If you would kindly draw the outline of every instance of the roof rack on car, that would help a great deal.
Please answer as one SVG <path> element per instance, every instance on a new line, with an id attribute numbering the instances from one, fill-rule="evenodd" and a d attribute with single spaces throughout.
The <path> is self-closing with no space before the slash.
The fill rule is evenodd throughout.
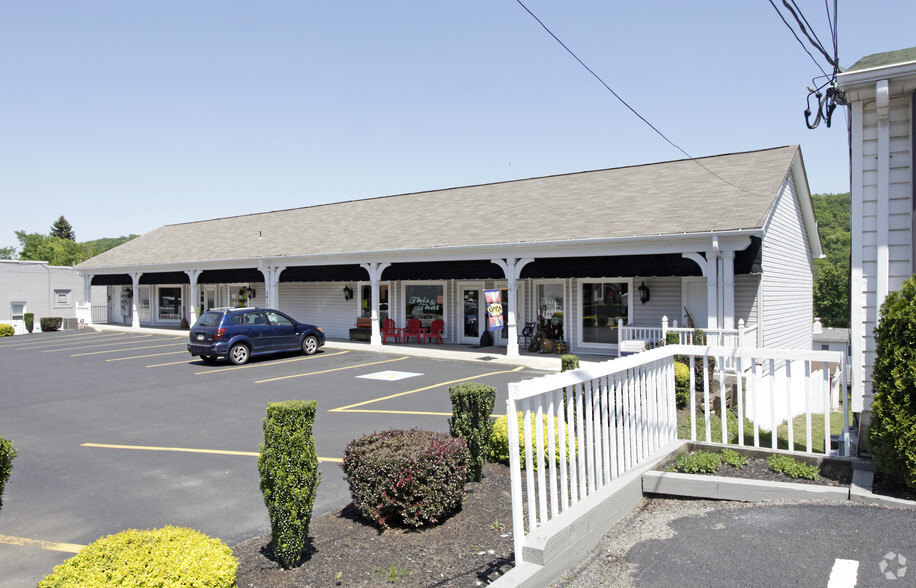
<path id="1" fill-rule="evenodd" d="M 215 307 L 207 310 L 210 311 L 221 312 L 238 311 L 255 310 L 259 307 Z"/>

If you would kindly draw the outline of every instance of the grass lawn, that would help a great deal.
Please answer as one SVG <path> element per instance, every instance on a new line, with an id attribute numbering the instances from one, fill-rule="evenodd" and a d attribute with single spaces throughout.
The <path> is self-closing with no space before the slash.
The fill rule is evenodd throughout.
<path id="1" fill-rule="evenodd" d="M 825 420 L 823 414 L 811 414 L 812 452 L 817 453 L 824 453 L 824 434 Z M 806 451 L 806 415 L 800 415 L 793 420 L 794 451 Z M 690 439 L 691 433 L 690 413 L 686 409 L 678 410 L 678 439 Z M 727 414 L 728 444 L 738 444 L 738 423 L 737 416 L 729 410 Z M 710 421 L 712 442 L 722 443 L 722 432 L 721 417 L 712 413 Z M 788 424 L 784 421 L 777 429 L 777 448 L 782 449 L 789 449 L 788 436 Z M 843 412 L 832 412 L 830 416 L 830 431 L 832 435 L 840 434 L 843 429 Z M 706 441 L 704 414 L 698 410 L 696 414 L 697 422 L 696 440 L 702 442 Z M 745 418 L 744 423 L 744 445 L 754 446 L 753 422 Z M 770 448 L 772 440 L 771 432 L 760 427 L 759 432 L 760 447 Z"/>

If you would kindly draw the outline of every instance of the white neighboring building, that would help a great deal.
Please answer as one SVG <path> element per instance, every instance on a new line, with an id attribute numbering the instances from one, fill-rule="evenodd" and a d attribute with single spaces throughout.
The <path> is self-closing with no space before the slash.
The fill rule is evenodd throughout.
<path id="1" fill-rule="evenodd" d="M 873 397 L 871 373 L 875 357 L 874 330 L 878 323 L 880 307 L 888 293 L 899 289 L 904 281 L 914 273 L 914 207 L 916 203 L 913 174 L 916 152 L 914 148 L 914 101 L 916 97 L 916 47 L 863 57 L 838 77 L 839 88 L 844 91 L 852 110 L 850 135 L 851 153 L 851 293 L 852 407 L 855 412 L 869 411 Z"/>
<path id="2" fill-rule="evenodd" d="M 41 318 L 52 317 L 60 317 L 64 319 L 62 328 L 75 328 L 79 324 L 78 315 L 78 306 L 85 302 L 84 281 L 73 267 L 53 266 L 44 261 L 24 261 L 0 260 L 0 323 L 12 324 L 17 334 L 26 333 L 24 317 L 26 313 L 34 313 L 34 330 L 38 332 Z M 88 322 L 88 318 L 84 317 L 84 322 Z"/>

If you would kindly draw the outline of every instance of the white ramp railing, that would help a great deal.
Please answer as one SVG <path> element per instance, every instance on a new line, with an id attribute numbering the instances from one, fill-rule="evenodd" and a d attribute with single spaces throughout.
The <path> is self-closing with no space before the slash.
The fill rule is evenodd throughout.
<path id="1" fill-rule="evenodd" d="M 842 356 L 840 352 L 670 345 L 571 371 L 510 384 L 507 406 L 514 539 L 517 562 L 522 558 L 525 537 L 641 463 L 678 437 L 678 414 L 676 406 L 675 360 L 686 362 L 690 369 L 689 400 L 686 416 L 690 433 L 683 436 L 696 441 L 699 419 L 703 421 L 706 441 L 713 441 L 713 414 L 721 421 L 721 441 L 760 447 L 761 430 L 772 431 L 772 448 L 777 444 L 777 427 L 784 418 L 788 421 L 788 449 L 795 450 L 792 415 L 805 414 L 806 452 L 813 453 L 817 444 L 828 454 L 831 448 L 830 415 L 841 401 L 844 423 L 841 441 L 849 456 L 849 419 Z M 823 440 L 812 439 L 812 415 L 824 414 Z M 714 365 L 736 364 L 738 373 L 728 374 Z M 745 427 L 745 418 L 752 419 L 753 425 Z"/>

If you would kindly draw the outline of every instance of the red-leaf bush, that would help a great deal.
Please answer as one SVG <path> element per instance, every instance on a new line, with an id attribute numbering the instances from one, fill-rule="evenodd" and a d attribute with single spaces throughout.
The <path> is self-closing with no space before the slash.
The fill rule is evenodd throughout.
<path id="1" fill-rule="evenodd" d="M 354 505 L 363 516 L 383 528 L 396 525 L 418 528 L 439 522 L 460 507 L 467 473 L 467 450 L 465 440 L 444 434 L 414 428 L 409 430 L 389 430 L 365 436 L 348 444 L 341 465 L 345 473 Z"/>

